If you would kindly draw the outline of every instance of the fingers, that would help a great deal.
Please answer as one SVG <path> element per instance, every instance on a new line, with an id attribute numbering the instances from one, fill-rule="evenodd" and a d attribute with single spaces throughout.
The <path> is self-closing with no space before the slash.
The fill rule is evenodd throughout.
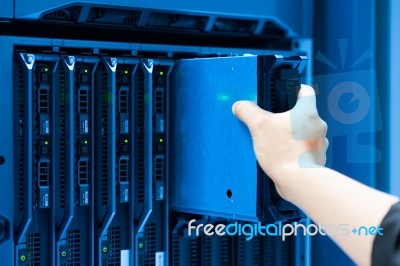
<path id="1" fill-rule="evenodd" d="M 232 107 L 232 111 L 238 119 L 239 119 L 244 123 L 251 129 L 254 123 L 257 123 L 257 121 L 261 121 L 268 118 L 268 117 L 272 114 L 262 109 L 254 103 L 249 101 L 239 101 L 234 103 Z"/>

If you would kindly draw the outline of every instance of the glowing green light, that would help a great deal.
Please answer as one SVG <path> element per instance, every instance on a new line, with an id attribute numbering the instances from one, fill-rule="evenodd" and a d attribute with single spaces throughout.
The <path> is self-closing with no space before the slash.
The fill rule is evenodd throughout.
<path id="1" fill-rule="evenodd" d="M 104 252 L 102 253 L 107 253 L 108 252 L 108 248 L 107 247 L 103 247 L 102 251 Z"/>
<path id="2" fill-rule="evenodd" d="M 62 251 L 61 255 L 62 257 L 66 257 L 67 253 L 66 251 Z"/>
<path id="3" fill-rule="evenodd" d="M 85 139 L 84 144 L 88 144 L 88 141 L 86 140 Z"/>
<path id="4" fill-rule="evenodd" d="M 44 144 L 47 145 L 50 143 L 47 141 L 45 141 Z"/>
<path id="5" fill-rule="evenodd" d="M 88 69 L 85 69 L 84 72 L 87 73 L 88 73 Z"/>
<path id="6" fill-rule="evenodd" d="M 125 69 L 124 74 L 128 74 L 128 70 L 126 70 Z"/>
<path id="7" fill-rule="evenodd" d="M 49 72 L 47 71 L 50 69 L 46 68 L 44 70 L 45 72 Z"/>
<path id="8" fill-rule="evenodd" d="M 126 139 L 123 141 L 126 143 L 128 143 L 128 140 Z"/>
<path id="9" fill-rule="evenodd" d="M 142 249 L 144 248 L 144 244 L 143 243 L 139 243 L 139 248 Z"/>
<path id="10" fill-rule="evenodd" d="M 25 255 L 21 255 L 20 258 L 21 261 L 25 261 L 26 260 L 26 256 Z"/>
<path id="11" fill-rule="evenodd" d="M 159 142 L 162 143 L 163 141 L 162 137 L 161 139 L 160 137 Z"/>
<path id="12" fill-rule="evenodd" d="M 161 70 L 159 73 L 160 76 L 163 76 L 164 74 L 163 70 L 162 72 Z"/>

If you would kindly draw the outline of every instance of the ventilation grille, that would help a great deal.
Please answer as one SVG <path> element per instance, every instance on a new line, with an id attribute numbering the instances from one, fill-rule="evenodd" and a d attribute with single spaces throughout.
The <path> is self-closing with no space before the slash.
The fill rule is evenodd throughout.
<path id="1" fill-rule="evenodd" d="M 163 107 L 164 102 L 163 97 L 164 99 L 164 90 L 162 89 L 156 89 L 154 93 L 154 105 L 155 113 L 160 114 L 162 114 L 164 109 L 164 105 Z"/>
<path id="2" fill-rule="evenodd" d="M 145 167 L 144 163 L 144 155 L 145 151 L 144 146 L 144 137 L 145 131 L 144 110 L 145 107 L 144 102 L 144 73 L 142 69 L 138 67 L 137 76 L 137 113 L 137 138 L 136 142 L 137 152 L 137 173 L 138 191 L 137 196 L 139 204 L 144 202 L 145 186 L 144 188 L 145 175 L 144 171 Z"/>
<path id="3" fill-rule="evenodd" d="M 64 21 L 68 20 L 68 13 L 63 10 L 59 10 L 49 13 L 45 14 L 43 17 L 44 20 L 57 20 Z"/>
<path id="4" fill-rule="evenodd" d="M 65 91 L 65 74 L 64 69 L 60 68 L 60 156 L 59 165 L 60 175 L 59 179 L 60 185 L 59 197 L 60 203 L 60 208 L 65 208 L 66 200 L 66 124 L 65 126 L 66 121 L 66 117 L 65 102 L 66 98 Z"/>
<path id="5" fill-rule="evenodd" d="M 289 110 L 295 106 L 297 99 L 297 89 L 299 85 L 299 81 L 297 80 L 288 80 L 290 79 L 286 80 L 287 96 L 287 110 Z"/>
<path id="6" fill-rule="evenodd" d="M 172 256 L 173 266 L 179 266 L 181 265 L 179 259 L 181 255 L 180 239 L 181 238 L 175 235 L 173 236 L 172 249 Z"/>
<path id="7" fill-rule="evenodd" d="M 49 113 L 49 89 L 44 87 L 42 87 L 38 89 L 38 112 L 41 113 Z"/>
<path id="8" fill-rule="evenodd" d="M 41 253 L 40 246 L 40 234 L 36 233 L 30 233 L 28 234 L 27 235 L 27 250 L 29 254 L 28 259 L 27 265 L 30 266 L 40 266 L 40 251 Z"/>
<path id="9" fill-rule="evenodd" d="M 107 205 L 108 181 L 107 165 L 108 147 L 107 139 L 108 135 L 108 127 L 107 123 L 108 121 L 108 117 L 107 86 L 107 73 L 102 66 L 100 70 L 101 72 L 102 83 L 101 94 L 101 126 L 102 130 L 101 141 L 101 195 L 101 205 Z"/>
<path id="10" fill-rule="evenodd" d="M 43 159 L 39 161 L 38 166 L 38 185 L 41 187 L 45 187 L 49 186 L 49 161 Z"/>
<path id="11" fill-rule="evenodd" d="M 88 159 L 86 158 L 81 158 L 78 163 L 78 183 L 81 185 L 86 185 L 89 183 L 88 178 L 89 174 L 88 172 L 89 166 Z"/>
<path id="12" fill-rule="evenodd" d="M 71 230 L 67 231 L 67 240 L 68 254 L 68 258 L 65 263 L 61 265 L 64 266 L 78 266 L 82 264 L 80 264 L 80 260 L 81 254 L 80 256 L 81 245 L 80 238 L 81 240 L 80 234 L 80 230 Z"/>
<path id="13" fill-rule="evenodd" d="M 237 254 L 237 265 L 240 266 L 246 266 L 246 242 L 245 237 L 242 236 L 238 236 L 237 239 L 237 250 L 236 248 Z"/>
<path id="14" fill-rule="evenodd" d="M 213 255 L 212 250 L 212 238 L 208 236 L 204 236 L 203 239 L 203 252 L 202 256 L 204 259 L 204 265 L 207 266 L 211 266 L 212 264 L 212 259 Z"/>
<path id="15" fill-rule="evenodd" d="M 263 252 L 265 253 L 266 263 L 268 266 L 272 266 L 275 265 L 276 247 L 275 241 L 273 237 L 266 237 L 265 246 Z"/>
<path id="16" fill-rule="evenodd" d="M 220 263 L 221 261 L 221 266 L 229 266 L 231 265 L 230 258 L 230 253 L 231 255 L 230 248 L 230 237 L 225 236 L 221 236 L 223 237 L 220 237 L 221 243 L 220 241 L 221 253 L 221 258 Z"/>
<path id="17" fill-rule="evenodd" d="M 78 18 L 81 10 L 81 6 L 73 6 L 71 7 L 46 13 L 42 16 L 42 20 L 57 21 L 61 21 L 68 22 L 68 21 L 72 22 L 77 21 Z"/>
<path id="18" fill-rule="evenodd" d="M 154 176 L 155 180 L 163 180 L 164 173 L 164 158 L 159 156 L 154 158 Z"/>
<path id="19" fill-rule="evenodd" d="M 120 253 L 121 247 L 121 231 L 119 226 L 114 226 L 109 228 L 108 233 L 108 237 L 111 249 L 107 257 L 107 261 L 104 265 L 113 266 L 120 266 L 121 264 L 121 251 Z"/>
<path id="20" fill-rule="evenodd" d="M 129 92 L 127 88 L 121 88 L 119 91 L 118 99 L 119 105 L 118 104 L 119 112 L 120 113 L 128 113 L 128 107 L 129 109 L 128 102 L 128 92 Z"/>
<path id="21" fill-rule="evenodd" d="M 19 85 L 18 92 L 18 113 L 19 117 L 18 126 L 18 141 L 19 147 L 17 147 L 18 157 L 17 161 L 18 163 L 18 208 L 21 212 L 24 208 L 24 174 L 25 170 L 24 163 L 24 109 L 24 80 L 23 69 L 21 64 L 17 64 L 17 69 L 18 77 L 17 81 Z"/>
<path id="22" fill-rule="evenodd" d="M 254 32 L 256 28 L 258 23 L 257 21 L 247 20 L 242 20 L 226 18 L 217 18 L 213 27 L 214 32 L 215 31 L 224 32 L 230 32 L 245 33 L 250 34 Z"/>
<path id="23" fill-rule="evenodd" d="M 291 241 L 282 241 L 280 242 L 281 256 L 281 265 L 284 266 L 289 266 L 290 264 L 290 252 L 289 247 L 290 249 L 289 242 Z"/>
<path id="24" fill-rule="evenodd" d="M 190 251 L 190 265 L 194 266 L 199 264 L 199 253 L 198 240 L 194 238 L 195 239 L 190 239 L 190 245 L 189 243 Z"/>
<path id="25" fill-rule="evenodd" d="M 143 260 L 144 266 L 151 266 L 155 265 L 156 242 L 156 225 L 153 223 L 151 223 L 146 225 L 144 233 L 145 244 L 145 248 L 143 256 Z"/>
<path id="26" fill-rule="evenodd" d="M 261 242 L 262 238 L 260 237 L 254 237 L 251 241 L 252 246 L 253 244 L 253 252 L 252 257 L 254 266 L 255 265 L 262 265 L 261 257 L 264 252 L 261 248 Z M 269 236 L 265 236 L 263 237 L 267 237 Z"/>
<path id="27" fill-rule="evenodd" d="M 118 175 L 120 183 L 121 182 L 128 182 L 128 166 L 129 160 L 126 158 L 120 158 L 119 160 L 119 164 L 118 168 L 119 172 Z"/>
<path id="28" fill-rule="evenodd" d="M 270 89 L 270 99 L 269 97 L 270 105 L 270 111 L 273 112 L 277 110 L 277 106 L 276 85 L 275 79 L 272 79 L 271 77 L 270 81 L 270 85 L 269 83 Z"/>
<path id="29" fill-rule="evenodd" d="M 81 87 L 78 92 L 78 112 L 82 114 L 87 114 L 88 112 L 89 107 L 88 104 L 89 91 L 88 88 L 84 87 Z"/>

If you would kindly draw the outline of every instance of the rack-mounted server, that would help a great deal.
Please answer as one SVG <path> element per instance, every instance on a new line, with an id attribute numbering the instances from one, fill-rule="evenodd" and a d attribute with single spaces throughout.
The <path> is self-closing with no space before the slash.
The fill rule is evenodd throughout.
<path id="1" fill-rule="evenodd" d="M 178 211 L 240 220 L 270 222 L 289 222 L 301 218 L 302 214 L 295 206 L 283 200 L 278 194 L 273 183 L 264 173 L 258 165 L 254 155 L 252 143 L 247 128 L 231 113 L 231 105 L 238 100 L 252 100 L 265 109 L 275 113 L 289 110 L 294 106 L 300 86 L 300 80 L 307 61 L 306 57 L 299 56 L 285 57 L 278 55 L 249 55 L 220 58 L 186 59 L 177 62 L 174 69 L 171 86 L 173 90 L 171 102 L 171 150 L 174 160 L 171 173 L 171 209 Z"/>
<path id="2" fill-rule="evenodd" d="M 132 50 L 132 44 L 66 41 L 38 39 L 1 38 L 2 47 L 10 53 L 1 59 L 14 67 L 0 73 L 7 84 L 6 96 L 13 104 L 0 106 L 13 116 L 12 120 L 5 120 L 12 128 L 10 142 L 14 148 L 3 154 L 7 161 L 0 170 L 9 169 L 17 177 L 1 185 L 9 194 L 12 203 L 0 206 L 0 221 L 6 233 L 0 235 L 0 258 L 8 265 L 184 265 L 196 250 L 197 256 L 209 259 L 198 259 L 195 265 L 223 265 L 225 261 L 243 261 L 238 238 L 208 239 L 203 236 L 187 242 L 187 237 L 183 232 L 189 213 L 171 212 L 169 199 L 178 187 L 170 179 L 171 167 L 177 163 L 175 153 L 171 151 L 171 127 L 174 95 L 177 91 L 172 80 L 176 66 L 183 58 L 210 57 L 231 57 L 234 50 L 216 48 L 205 53 L 201 49 L 170 46 L 167 53 L 164 46 L 143 45 L 142 50 Z M 290 240 L 286 245 L 272 241 L 262 247 L 291 256 L 293 250 L 304 254 L 304 240 L 298 241 Z M 260 257 L 261 253 L 256 248 L 248 250 L 245 261 L 262 261 L 262 265 L 272 265 L 270 260 Z M 193 242 L 203 243 L 200 249 L 186 246 Z M 177 258 L 177 247 L 191 250 L 186 254 L 180 253 Z M 211 212 L 203 217 L 213 218 L 215 214 Z M 219 249 L 224 255 L 219 258 L 216 254 Z M 14 78 L 7 83 L 7 76 Z M 64 46 L 53 46 L 62 42 Z M 293 52 L 282 52 L 287 56 Z M 11 211 L 6 206 L 13 206 Z"/>

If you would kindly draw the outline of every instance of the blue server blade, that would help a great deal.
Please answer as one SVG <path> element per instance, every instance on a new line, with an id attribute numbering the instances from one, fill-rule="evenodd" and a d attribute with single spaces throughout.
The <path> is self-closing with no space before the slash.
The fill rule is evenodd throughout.
<path id="1" fill-rule="evenodd" d="M 175 66 L 171 86 L 171 138 L 172 144 L 171 205 L 175 210 L 246 220 L 256 220 L 257 174 L 256 161 L 250 136 L 247 128 L 231 113 L 231 105 L 238 100 L 257 100 L 257 57 L 253 56 L 241 57 L 198 59 L 191 59 L 178 61 Z"/>

